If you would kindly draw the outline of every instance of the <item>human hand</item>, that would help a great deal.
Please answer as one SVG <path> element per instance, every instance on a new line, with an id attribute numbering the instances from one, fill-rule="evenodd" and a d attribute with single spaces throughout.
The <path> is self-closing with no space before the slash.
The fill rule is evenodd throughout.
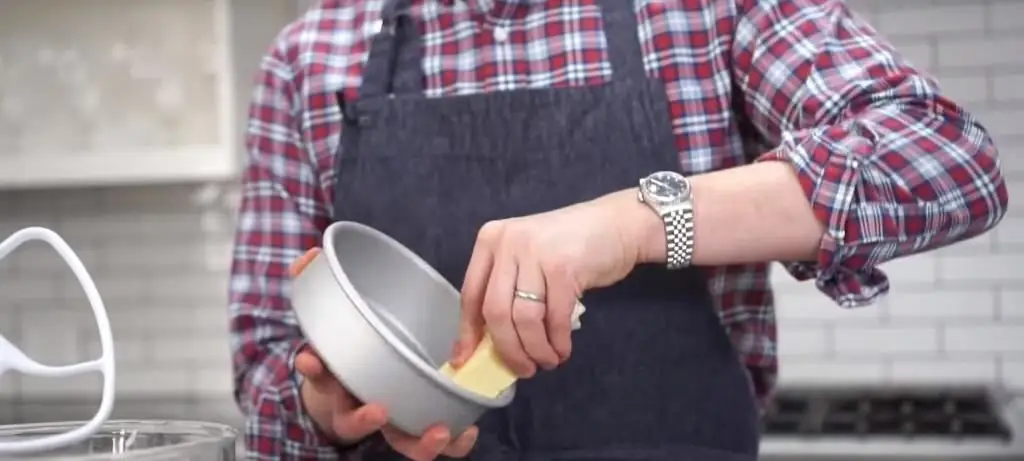
<path id="1" fill-rule="evenodd" d="M 478 429 L 472 426 L 454 439 L 448 429 L 441 425 L 431 427 L 420 437 L 409 435 L 389 425 L 387 410 L 380 404 L 360 402 L 348 392 L 325 366 L 316 353 L 308 345 L 298 352 L 294 364 L 296 371 L 304 377 L 300 392 L 301 400 L 306 411 L 321 431 L 342 445 L 351 445 L 378 431 L 395 451 L 414 461 L 431 461 L 441 455 L 453 458 L 464 458 L 473 447 L 478 435 Z M 314 258 L 319 249 L 314 249 L 294 263 L 290 269 L 293 277 Z"/>
<path id="2" fill-rule="evenodd" d="M 430 428 L 420 437 L 409 435 L 387 424 L 388 418 L 387 411 L 383 406 L 371 403 L 364 404 L 356 400 L 326 369 L 318 357 L 308 348 L 299 353 L 295 361 L 296 370 L 305 377 L 301 390 L 302 400 L 308 413 L 324 433 L 328 434 L 344 445 L 354 444 L 380 429 L 388 444 L 397 452 L 415 461 L 431 461 L 441 455 L 454 458 L 464 458 L 475 444 L 478 431 L 474 426 L 454 439 L 447 428 L 439 425 Z"/>
<path id="3" fill-rule="evenodd" d="M 620 192 L 582 203 L 540 214 L 489 222 L 480 229 L 462 288 L 462 329 L 451 364 L 457 368 L 467 361 L 487 329 L 504 362 L 518 377 L 531 377 L 538 367 L 551 369 L 568 359 L 571 353 L 571 313 L 584 290 L 611 285 L 628 275 L 639 261 L 639 226 L 629 221 L 635 216 L 641 219 L 657 219 L 634 195 Z M 531 293 L 539 299 L 527 299 Z"/>

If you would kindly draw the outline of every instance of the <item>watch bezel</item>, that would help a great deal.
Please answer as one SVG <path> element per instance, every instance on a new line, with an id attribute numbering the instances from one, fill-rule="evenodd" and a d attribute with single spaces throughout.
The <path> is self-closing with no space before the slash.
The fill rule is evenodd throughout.
<path id="1" fill-rule="evenodd" d="M 644 202 L 657 207 L 662 207 L 676 205 L 684 203 L 688 201 L 691 195 L 691 189 L 689 180 L 683 175 L 674 171 L 658 171 L 650 174 L 643 178 L 639 182 L 639 199 Z M 659 194 L 653 193 L 648 189 L 648 185 L 659 176 L 670 175 L 683 187 L 676 190 L 672 197 L 664 197 Z"/>

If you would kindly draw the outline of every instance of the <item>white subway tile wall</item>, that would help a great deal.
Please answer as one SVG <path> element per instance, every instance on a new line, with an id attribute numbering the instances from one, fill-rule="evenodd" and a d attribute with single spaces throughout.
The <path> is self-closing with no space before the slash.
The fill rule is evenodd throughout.
<path id="1" fill-rule="evenodd" d="M 58 191 L 5 192 L 0 200 L 0 235 L 7 235 L 25 225 L 42 225 L 58 231 L 77 252 L 92 274 L 107 305 L 116 343 L 118 389 L 121 395 L 175 394 L 230 397 L 231 377 L 227 337 L 226 282 L 231 248 L 233 211 L 222 203 L 233 203 L 232 193 L 220 196 L 215 188 L 172 187 Z M 22 347 L 30 356 L 47 363 L 62 364 L 98 357 L 99 347 L 95 324 L 81 290 L 56 254 L 42 243 L 30 243 L 0 263 L 0 332 Z M 94 394 L 99 386 L 98 375 L 62 380 L 8 376 L 0 385 L 4 396 L 40 397 Z"/>
<path id="2" fill-rule="evenodd" d="M 851 310 L 839 309 L 809 284 L 797 284 L 779 269 L 773 275 L 778 292 L 783 384 L 929 382 L 1000 382 L 1024 390 L 1024 201 L 1024 51 L 1024 29 L 1016 19 L 1024 15 L 1024 1 L 908 1 L 862 0 L 851 2 L 917 64 L 935 74 L 951 96 L 966 103 L 996 134 L 1011 190 L 1011 213 L 997 231 L 936 253 L 899 260 L 885 265 L 894 287 L 891 296 L 875 306 Z M 232 191 L 206 187 L 175 186 L 111 189 L 11 192 L 0 193 L 0 237 L 28 225 L 44 225 L 59 231 L 78 252 L 95 277 L 107 303 L 117 342 L 119 394 L 129 396 L 164 395 L 230 398 L 231 378 L 227 333 L 226 284 L 233 229 Z M 81 291 L 53 252 L 40 244 L 30 245 L 0 263 L 0 331 L 39 360 L 57 364 L 92 358 L 98 353 L 95 328 Z M 96 376 L 61 381 L 6 375 L 0 377 L 0 398 L 44 398 L 52 396 L 92 395 L 99 390 Z"/>

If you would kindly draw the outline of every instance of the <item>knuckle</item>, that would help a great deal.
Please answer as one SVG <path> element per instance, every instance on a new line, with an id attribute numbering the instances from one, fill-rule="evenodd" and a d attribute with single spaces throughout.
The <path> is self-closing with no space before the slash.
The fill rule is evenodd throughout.
<path id="1" fill-rule="evenodd" d="M 490 244 L 495 243 L 500 239 L 504 232 L 505 224 L 501 221 L 488 221 L 479 229 L 477 237 L 478 242 L 485 244 Z"/>
<path id="2" fill-rule="evenodd" d="M 536 365 L 531 361 L 527 359 L 523 359 L 518 361 L 519 364 L 516 368 L 516 374 L 521 378 L 526 379 L 531 378 L 536 375 L 537 370 Z"/>
<path id="3" fill-rule="evenodd" d="M 529 242 L 529 229 L 519 221 L 515 220 L 509 220 L 504 222 L 502 232 L 503 240 L 521 247 L 526 246 Z"/>
<path id="4" fill-rule="evenodd" d="M 469 315 L 474 315 L 479 311 L 478 307 L 481 301 L 481 296 L 474 293 L 464 292 L 461 295 L 460 309 L 464 315 L 463 317 L 464 321 Z"/>
<path id="5" fill-rule="evenodd" d="M 485 303 L 482 310 L 483 317 L 488 324 L 493 326 L 502 325 L 507 322 L 508 314 L 506 309 L 495 303 Z"/>
<path id="6" fill-rule="evenodd" d="M 557 316 L 553 316 L 548 319 L 548 326 L 552 333 L 560 334 L 567 331 L 571 331 L 571 324 L 570 319 L 566 316 L 559 315 Z"/>
<path id="7" fill-rule="evenodd" d="M 528 344 L 524 340 L 524 346 L 526 346 L 531 357 L 541 364 L 548 365 L 552 365 L 556 363 L 557 357 L 552 346 L 548 341 L 542 330 Z"/>
<path id="8" fill-rule="evenodd" d="M 466 289 L 465 285 L 460 292 L 462 302 L 460 304 L 463 311 L 477 308 L 483 300 L 483 294 L 480 290 Z"/>
<path id="9" fill-rule="evenodd" d="M 515 373 L 521 377 L 532 373 L 534 365 L 528 354 L 521 344 L 519 338 L 514 332 L 509 335 L 504 335 L 496 334 L 494 337 L 495 346 L 498 354 L 502 359 Z"/>
<path id="10" fill-rule="evenodd" d="M 560 336 L 553 338 L 552 345 L 558 355 L 563 357 L 568 355 L 571 350 L 572 346 L 571 347 L 572 342 L 568 335 Z"/>
<path id="11" fill-rule="evenodd" d="M 519 308 L 513 307 L 513 318 L 517 323 L 526 324 L 542 323 L 545 317 L 545 312 L 539 308 L 531 308 L 531 306 L 519 306 Z"/>
<path id="12" fill-rule="evenodd" d="M 561 363 L 564 363 L 570 359 L 572 355 L 572 348 L 571 344 L 567 346 L 566 346 L 564 350 L 560 350 L 559 352 L 560 360 L 561 358 Z"/>
<path id="13" fill-rule="evenodd" d="M 570 258 L 566 257 L 560 253 L 555 253 L 544 262 L 544 270 L 547 276 L 560 281 L 569 279 L 572 271 L 570 262 Z"/>

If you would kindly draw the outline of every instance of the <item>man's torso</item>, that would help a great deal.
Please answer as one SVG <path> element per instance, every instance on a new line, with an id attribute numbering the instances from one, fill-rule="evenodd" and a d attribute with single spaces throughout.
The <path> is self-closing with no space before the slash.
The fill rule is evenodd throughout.
<path id="1" fill-rule="evenodd" d="M 595 85 L 609 82 L 612 76 L 599 6 L 591 0 L 566 1 L 556 9 L 496 0 L 413 1 L 409 12 L 423 33 L 425 92 L 429 98 L 537 88 Z M 675 1 L 637 2 L 640 39 L 647 72 L 664 82 L 679 158 L 679 171 L 690 175 L 742 165 L 761 153 L 734 106 L 731 66 L 735 1 Z M 340 92 L 356 98 L 370 39 L 380 30 L 379 17 L 386 0 L 324 0 L 283 32 L 277 45 L 292 64 L 304 146 L 316 167 L 325 208 L 330 209 L 334 187 L 334 159 L 341 133 L 342 117 L 336 95 Z M 766 264 L 709 268 L 708 283 L 723 322 L 762 393 L 772 386 L 776 371 L 774 314 Z"/>

